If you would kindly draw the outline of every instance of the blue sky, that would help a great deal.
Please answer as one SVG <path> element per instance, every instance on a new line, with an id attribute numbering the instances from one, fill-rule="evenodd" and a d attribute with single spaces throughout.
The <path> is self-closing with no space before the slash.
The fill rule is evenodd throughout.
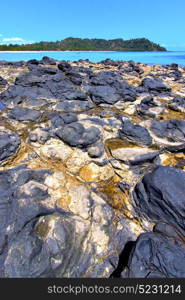
<path id="1" fill-rule="evenodd" d="M 96 38 L 104 38 L 108 39 L 121 38 L 125 39 L 145 37 L 155 42 L 162 44 L 170 50 L 185 50 L 185 0 L 95 0 L 15 0 L 1 1 L 0 32 L 0 43 L 27 43 L 37 41 L 54 41 L 63 39 L 67 37 Z"/>

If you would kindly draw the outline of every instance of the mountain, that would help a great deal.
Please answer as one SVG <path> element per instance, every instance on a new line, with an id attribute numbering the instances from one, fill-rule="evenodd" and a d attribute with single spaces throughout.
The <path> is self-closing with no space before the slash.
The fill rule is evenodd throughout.
<path id="1" fill-rule="evenodd" d="M 19 45 L 0 45 L 0 51 L 12 51 L 35 50 L 39 51 L 43 50 L 48 51 L 46 50 L 55 51 L 67 51 L 65 50 L 72 51 L 166 51 L 166 49 L 158 44 L 154 43 L 149 40 L 144 38 L 132 39 L 128 40 L 118 39 L 109 40 L 101 39 L 88 39 L 74 38 L 70 37 L 63 40 L 54 42 L 40 42 L 31 44 Z"/>

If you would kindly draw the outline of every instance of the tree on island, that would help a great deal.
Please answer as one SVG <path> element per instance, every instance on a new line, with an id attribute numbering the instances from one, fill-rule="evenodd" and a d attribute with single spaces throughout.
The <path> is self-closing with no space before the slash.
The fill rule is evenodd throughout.
<path id="1" fill-rule="evenodd" d="M 149 40 L 145 38 L 129 39 L 131 40 L 115 39 L 110 40 L 100 39 L 85 39 L 69 37 L 63 40 L 54 42 L 45 42 L 43 41 L 36 43 L 20 45 L 16 44 L 0 45 L 0 51 L 43 51 L 41 50 L 48 51 L 104 51 L 166 51 L 166 49 L 158 44 L 154 43 Z"/>

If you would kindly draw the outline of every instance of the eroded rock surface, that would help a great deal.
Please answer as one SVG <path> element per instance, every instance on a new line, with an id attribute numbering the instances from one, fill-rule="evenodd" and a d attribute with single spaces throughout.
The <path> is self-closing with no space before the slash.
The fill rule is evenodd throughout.
<path id="1" fill-rule="evenodd" d="M 185 222 L 184 198 L 185 188 L 185 123 L 184 118 L 185 70 L 177 65 L 162 66 L 158 65 L 149 66 L 141 63 L 106 60 L 98 63 L 82 60 L 75 62 L 58 61 L 44 56 L 42 60 L 31 60 L 27 62 L 1 62 L 0 77 L 0 277 L 59 277 L 179 277 L 185 277 L 185 267 L 183 263 L 185 256 Z"/>

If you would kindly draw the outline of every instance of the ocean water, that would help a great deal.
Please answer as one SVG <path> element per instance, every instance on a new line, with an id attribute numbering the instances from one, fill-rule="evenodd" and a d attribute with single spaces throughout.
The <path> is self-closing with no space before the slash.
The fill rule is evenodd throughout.
<path id="1" fill-rule="evenodd" d="M 76 61 L 80 59 L 88 59 L 93 62 L 98 62 L 105 59 L 109 58 L 113 60 L 123 60 L 127 61 L 132 60 L 138 62 L 149 64 L 160 64 L 164 65 L 174 63 L 176 63 L 180 65 L 185 66 L 185 51 L 178 51 L 156 52 L 98 52 L 73 52 L 69 51 L 69 52 L 65 51 L 65 52 L 60 51 L 56 52 L 48 51 L 35 51 L 33 52 L 0 52 L 0 60 L 13 61 L 36 59 L 40 60 L 44 56 L 48 56 L 55 59 L 60 60 Z"/>

